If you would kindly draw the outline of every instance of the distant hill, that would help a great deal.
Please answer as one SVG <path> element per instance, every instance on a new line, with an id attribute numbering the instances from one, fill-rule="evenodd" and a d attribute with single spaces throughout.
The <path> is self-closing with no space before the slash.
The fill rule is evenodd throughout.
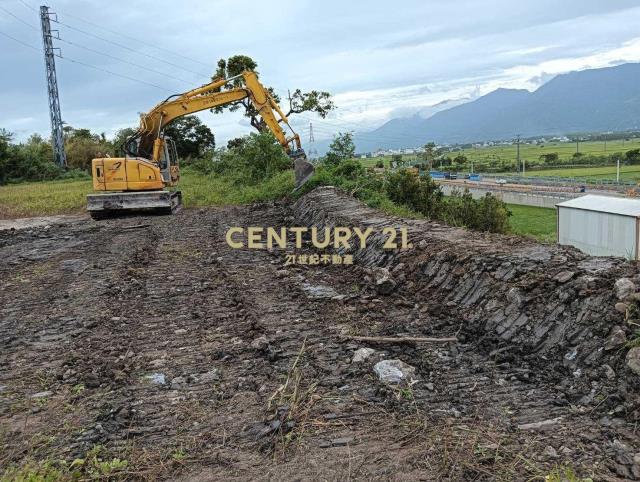
<path id="1" fill-rule="evenodd" d="M 631 63 L 607 68 L 586 70 L 559 75 L 532 92 L 526 90 L 498 89 L 473 101 L 438 112 L 428 118 L 417 115 L 411 117 L 393 119 L 371 132 L 356 133 L 355 138 L 358 153 L 384 148 L 416 147 L 431 141 L 438 143 L 464 143 L 512 138 L 519 134 L 525 137 L 541 135 L 556 135 L 581 132 L 620 131 L 640 128 L 640 64 Z"/>

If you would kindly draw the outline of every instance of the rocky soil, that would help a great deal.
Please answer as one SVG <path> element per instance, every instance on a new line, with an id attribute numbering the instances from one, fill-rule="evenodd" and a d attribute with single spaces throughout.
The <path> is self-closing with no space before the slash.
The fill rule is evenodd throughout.
<path id="1" fill-rule="evenodd" d="M 184 211 L 173 217 L 136 217 L 95 222 L 87 219 L 24 229 L 0 231 L 0 423 L 0 472 L 13 476 L 26 468 L 91 478 L 214 480 L 343 480 L 529 480 L 550 475 L 559 480 L 570 475 L 597 480 L 640 480 L 640 445 L 638 441 L 640 356 L 633 346 L 640 278 L 635 264 L 616 259 L 590 258 L 570 248 L 541 245 L 515 237 L 482 235 L 423 221 L 410 221 L 384 216 L 333 190 L 320 188 L 295 203 Z M 355 265 L 284 266 L 287 250 L 231 249 L 224 240 L 229 226 L 288 226 L 407 226 L 413 249 L 386 252 L 379 236 L 365 250 L 354 251 Z M 457 342 L 391 342 L 358 339 L 364 337 L 457 338 Z M 310 254 L 316 251 L 307 244 L 300 252 Z"/>

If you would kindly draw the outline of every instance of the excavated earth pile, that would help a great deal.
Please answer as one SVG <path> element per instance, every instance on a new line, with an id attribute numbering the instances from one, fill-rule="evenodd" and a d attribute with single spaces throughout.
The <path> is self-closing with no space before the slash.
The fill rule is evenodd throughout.
<path id="1" fill-rule="evenodd" d="M 97 478 L 210 480 L 289 479 L 434 480 L 524 480 L 572 474 L 597 480 L 640 479 L 640 446 L 638 439 L 640 365 L 633 349 L 639 279 L 635 264 L 616 259 L 588 257 L 570 248 L 541 245 L 516 237 L 485 235 L 417 220 L 406 220 L 383 215 L 330 188 L 317 189 L 293 204 L 267 204 L 223 209 L 187 210 L 175 216 L 128 218 L 97 222 L 86 220 L 0 233 L 0 375 L 0 473 L 24 473 L 26 467 Z M 224 238 L 231 226 L 372 226 L 377 234 L 386 226 L 407 227 L 413 248 L 401 251 L 383 250 L 383 235 L 375 234 L 363 251 L 353 251 L 354 265 L 284 265 L 289 250 L 231 249 Z M 457 338 L 458 342 L 400 343 L 358 337 Z M 298 254 L 316 253 L 307 241 Z"/>

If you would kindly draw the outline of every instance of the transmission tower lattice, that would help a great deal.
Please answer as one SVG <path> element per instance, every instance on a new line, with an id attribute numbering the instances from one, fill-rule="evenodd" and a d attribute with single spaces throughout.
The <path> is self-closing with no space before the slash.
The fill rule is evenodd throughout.
<path id="1" fill-rule="evenodd" d="M 315 147 L 315 140 L 313 130 L 313 126 L 311 122 L 310 121 L 309 132 L 309 148 L 308 155 L 310 159 L 315 159 L 318 157 L 318 153 Z"/>
<path id="2" fill-rule="evenodd" d="M 53 47 L 52 38 L 52 32 L 50 22 L 50 17 L 53 13 L 49 11 L 49 7 L 45 6 L 40 6 L 40 15 L 46 71 L 50 117 L 51 122 L 54 159 L 57 164 L 63 167 L 67 166 L 66 156 L 64 146 L 62 123 L 58 90 L 55 63 L 55 50 L 60 50 Z"/>

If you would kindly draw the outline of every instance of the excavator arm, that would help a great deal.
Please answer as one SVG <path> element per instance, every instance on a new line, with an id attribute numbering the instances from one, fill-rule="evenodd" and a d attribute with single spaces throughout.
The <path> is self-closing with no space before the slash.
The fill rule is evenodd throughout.
<path id="1" fill-rule="evenodd" d="M 230 104 L 248 98 L 252 103 L 267 126 L 288 154 L 294 157 L 304 156 L 299 137 L 290 126 L 286 116 L 264 86 L 259 81 L 256 74 L 250 71 L 246 71 L 239 75 L 243 78 L 244 86 L 224 91 L 220 90 L 223 86 L 236 78 L 216 80 L 208 84 L 180 95 L 175 98 L 170 98 L 159 104 L 148 113 L 141 117 L 140 127 L 133 139 L 137 141 L 137 155 L 142 155 L 155 162 L 159 162 L 162 154 L 164 145 L 162 135 L 163 129 L 173 121 L 182 116 L 213 108 Z M 286 125 L 293 134 L 288 138 L 281 125 Z"/>

